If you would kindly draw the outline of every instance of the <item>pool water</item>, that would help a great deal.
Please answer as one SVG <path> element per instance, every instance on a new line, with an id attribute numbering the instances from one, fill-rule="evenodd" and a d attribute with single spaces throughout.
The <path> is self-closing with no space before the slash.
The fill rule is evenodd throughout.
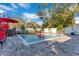
<path id="1" fill-rule="evenodd" d="M 45 37 L 38 37 L 34 34 L 29 34 L 31 35 L 28 34 L 24 35 L 26 34 L 22 34 L 21 37 L 22 37 L 22 41 L 27 44 L 34 44 L 39 42 L 46 41 L 46 39 L 55 38 L 56 37 L 60 37 L 62 35 L 55 35 L 57 34 L 53 35 L 55 34 L 51 35 L 53 34 L 47 34 L 43 36 Z"/>

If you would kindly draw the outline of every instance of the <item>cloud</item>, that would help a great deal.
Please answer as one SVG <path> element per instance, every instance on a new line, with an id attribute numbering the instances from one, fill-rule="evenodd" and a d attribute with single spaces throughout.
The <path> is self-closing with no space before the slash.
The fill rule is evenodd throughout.
<path id="1" fill-rule="evenodd" d="M 21 18 L 24 18 L 24 21 L 29 22 L 31 21 L 35 22 L 40 25 L 44 24 L 43 23 L 39 18 L 40 17 L 35 14 L 31 13 L 23 13 L 23 17 Z M 26 20 L 27 20 L 28 21 L 26 21 Z"/>
<path id="2" fill-rule="evenodd" d="M 37 21 L 36 23 L 40 25 L 44 24 L 43 23 L 42 21 Z"/>
<path id="3" fill-rule="evenodd" d="M 0 18 L 1 18 L 5 15 L 3 14 L 7 12 L 6 11 L 1 9 L 0 10 Z"/>
<path id="4" fill-rule="evenodd" d="M 37 14 L 27 13 L 23 13 L 23 17 L 25 17 L 29 19 L 39 19 L 39 16 L 35 15 Z"/>
<path id="5" fill-rule="evenodd" d="M 77 5 L 78 4 L 72 4 L 74 5 L 71 4 L 69 8 L 70 11 L 73 11 Z"/>
<path id="6" fill-rule="evenodd" d="M 79 20 L 74 21 L 77 23 L 75 24 L 79 24 Z"/>
<path id="7" fill-rule="evenodd" d="M 1 9 L 0 10 L 0 14 L 4 13 L 6 11 Z"/>
<path id="8" fill-rule="evenodd" d="M 15 11 L 13 8 L 3 5 L 0 4 L 0 9 L 3 9 L 7 11 Z"/>
<path id="9" fill-rule="evenodd" d="M 11 3 L 12 7 L 16 9 L 18 8 L 16 4 L 15 3 Z"/>
<path id="10" fill-rule="evenodd" d="M 73 19 L 78 20 L 79 20 L 79 17 L 76 17 Z"/>
<path id="11" fill-rule="evenodd" d="M 26 9 L 30 8 L 30 4 L 26 3 L 19 3 L 18 5 L 23 8 L 27 8 Z"/>
<path id="12" fill-rule="evenodd" d="M 79 17 L 75 17 L 74 19 L 75 19 L 76 24 L 79 24 Z"/>

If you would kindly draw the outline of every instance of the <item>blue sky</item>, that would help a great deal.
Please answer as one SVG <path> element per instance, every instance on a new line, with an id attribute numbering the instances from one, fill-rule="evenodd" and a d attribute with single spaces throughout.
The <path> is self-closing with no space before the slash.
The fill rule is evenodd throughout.
<path id="1" fill-rule="evenodd" d="M 38 6 L 37 8 L 38 3 L 30 3 L 32 4 L 26 3 L 28 4 L 20 3 L 16 3 L 18 4 L 12 3 L 3 3 L 1 4 L 0 2 L 0 16 L 2 12 L 3 14 L 3 11 L 6 15 L 6 17 L 15 17 L 20 16 L 24 19 L 25 19 L 26 22 L 28 19 L 28 22 L 30 18 L 32 21 L 41 23 L 42 22 L 36 14 L 38 10 Z M 48 8 L 52 7 L 51 6 L 51 4 L 48 4 Z M 75 15 L 78 16 L 79 16 L 79 14 Z M 1 15 L 0 17 L 2 17 Z M 40 4 L 41 6 L 41 3 Z M 42 8 L 41 9 L 42 11 Z"/>
<path id="2" fill-rule="evenodd" d="M 11 14 L 15 12 L 17 15 L 23 15 L 21 14 L 25 12 L 28 13 L 36 13 L 37 12 L 36 8 L 37 10 L 36 6 L 37 8 L 36 4 L 22 4 L 24 3 L 16 4 L 4 3 L 0 4 L 2 6 L 6 6 L 6 8 L 9 7 L 9 8 L 13 8 L 14 10 L 15 11 L 12 10 L 8 11 L 7 15 L 9 12 Z M 5 9 L 7 11 L 5 8 L 0 8 L 1 9 Z"/>
<path id="3" fill-rule="evenodd" d="M 9 9 L 10 8 L 13 8 L 17 14 L 18 15 L 22 15 L 22 13 L 27 12 L 25 13 L 30 13 L 37 14 L 35 13 L 39 10 L 37 9 L 38 7 L 37 8 L 38 3 L 33 3 L 29 4 L 19 3 L 20 4 L 16 3 L 18 4 L 11 3 L 13 4 L 9 3 L 3 3 L 1 4 L 0 2 L 0 6 L 7 6 L 4 8 L 4 7 L 0 7 L 0 9 L 1 9 L 5 10 L 4 9 L 7 11 L 5 8 Z M 7 14 L 10 13 L 9 15 L 10 15 L 15 12 L 12 11 L 14 10 L 10 10 L 10 12 L 9 10 Z M 52 5 L 50 4 L 47 6 L 50 7 Z M 10 7 L 8 8 L 6 7 Z M 41 6 L 41 3 L 40 4 Z"/>
<path id="4" fill-rule="evenodd" d="M 17 3 L 18 4 L 12 3 L 13 4 L 9 3 L 3 3 L 1 4 L 0 2 L 0 13 L 3 12 L 6 14 L 6 17 L 15 17 L 20 16 L 26 20 L 27 22 L 26 17 L 28 19 L 32 19 L 32 21 L 37 22 L 41 22 L 43 21 L 39 20 L 38 16 L 36 14 L 38 10 L 37 4 L 39 3 L 30 3 L 32 4 L 26 3 L 28 4 L 20 3 L 19 4 Z M 47 6 L 50 7 L 52 5 L 50 4 Z M 1 15 L 0 17 L 2 17 Z M 41 3 L 40 4 L 41 6 Z"/>

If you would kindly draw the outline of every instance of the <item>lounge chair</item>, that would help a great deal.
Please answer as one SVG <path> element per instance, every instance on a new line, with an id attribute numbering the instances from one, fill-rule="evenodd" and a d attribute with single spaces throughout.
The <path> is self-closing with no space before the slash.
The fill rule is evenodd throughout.
<path id="1" fill-rule="evenodd" d="M 44 33 L 50 33 L 49 29 L 47 27 L 45 30 L 44 28 Z"/>
<path id="2" fill-rule="evenodd" d="M 51 28 L 50 31 L 52 33 L 57 33 L 57 28 Z"/>

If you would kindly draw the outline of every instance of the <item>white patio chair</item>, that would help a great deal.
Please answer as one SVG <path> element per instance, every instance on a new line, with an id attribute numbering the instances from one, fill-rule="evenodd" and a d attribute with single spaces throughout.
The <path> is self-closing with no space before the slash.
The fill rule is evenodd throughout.
<path id="1" fill-rule="evenodd" d="M 45 28 L 44 31 L 44 33 L 50 33 L 49 29 L 47 28 Z"/>
<path id="2" fill-rule="evenodd" d="M 57 33 L 57 28 L 51 28 L 50 31 L 50 33 Z"/>

